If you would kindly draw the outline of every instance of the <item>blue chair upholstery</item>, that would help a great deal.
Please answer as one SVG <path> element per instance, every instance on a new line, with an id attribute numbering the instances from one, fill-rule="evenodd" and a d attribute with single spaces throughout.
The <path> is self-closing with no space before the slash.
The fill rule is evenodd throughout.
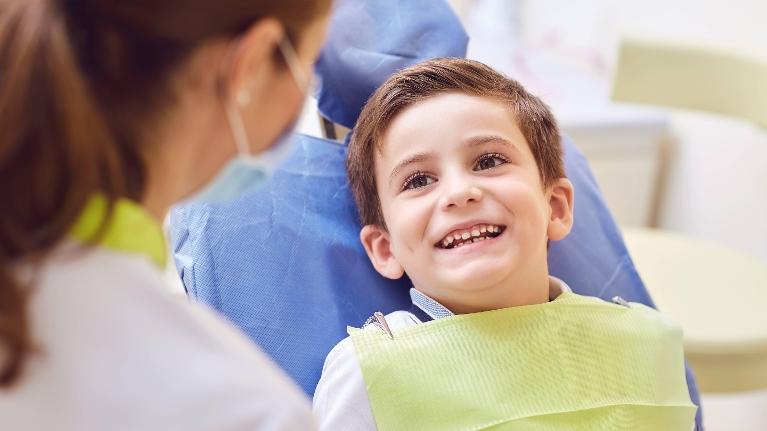
<path id="1" fill-rule="evenodd" d="M 346 334 L 346 325 L 359 326 L 374 312 L 409 308 L 408 280 L 388 281 L 375 272 L 358 240 L 359 223 L 345 175 L 345 146 L 333 141 L 297 134 L 293 153 L 280 165 L 265 184 L 235 201 L 217 204 L 188 204 L 174 209 L 171 218 L 171 236 L 176 264 L 189 295 L 221 312 L 243 330 L 311 396 L 319 379 L 325 356 Z M 389 0 L 366 1 L 344 0 L 336 3 L 328 40 L 316 69 L 322 79 L 318 105 L 325 116 L 338 123 L 352 127 L 364 101 L 394 70 L 436 56 L 464 56 L 467 39 L 460 24 L 444 1 L 404 0 L 395 8 Z M 564 141 L 566 172 L 575 187 L 575 227 L 565 240 L 551 243 L 549 257 L 550 273 L 566 281 L 577 293 L 596 296 L 609 300 L 614 296 L 654 305 L 635 269 L 618 230 L 582 154 L 567 137 Z M 688 383 L 693 401 L 699 405 L 695 380 L 688 369 Z"/>
<path id="2" fill-rule="evenodd" d="M 459 20 L 444 0 L 402 0 L 394 2 L 386 0 L 370 0 L 363 2 L 356 0 L 342 0 L 336 2 L 326 42 L 315 67 L 320 83 L 317 94 L 318 107 L 325 117 L 348 128 L 353 127 L 362 108 L 370 95 L 395 71 L 432 58 L 443 57 L 465 57 L 468 38 Z"/>

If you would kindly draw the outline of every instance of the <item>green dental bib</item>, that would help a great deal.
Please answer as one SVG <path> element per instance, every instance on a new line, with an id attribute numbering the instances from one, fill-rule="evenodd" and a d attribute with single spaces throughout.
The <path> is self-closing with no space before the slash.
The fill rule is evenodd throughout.
<path id="1" fill-rule="evenodd" d="M 684 373 L 681 329 L 667 322 L 657 311 L 640 304 L 618 305 L 566 292 L 550 303 L 449 317 L 393 331 L 393 340 L 382 330 L 348 328 L 357 353 L 376 424 L 379 430 L 608 430 L 656 431 L 692 429 L 696 408 L 690 401 Z"/>

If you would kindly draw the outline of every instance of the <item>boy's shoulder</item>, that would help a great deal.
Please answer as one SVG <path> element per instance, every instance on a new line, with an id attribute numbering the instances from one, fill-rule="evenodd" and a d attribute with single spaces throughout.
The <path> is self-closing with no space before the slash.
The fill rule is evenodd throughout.
<path id="1" fill-rule="evenodd" d="M 356 353 L 351 338 L 347 336 L 333 347 L 327 356 L 323 369 L 323 374 L 327 368 L 339 363 L 356 362 Z M 422 323 L 415 315 L 407 311 L 401 310 L 389 313 L 385 315 L 386 322 L 392 330 L 400 329 Z M 380 330 L 377 326 L 373 324 L 364 325 L 363 330 Z"/>
<path id="2" fill-rule="evenodd" d="M 400 329 L 422 323 L 413 313 L 403 310 L 399 310 L 386 314 L 384 317 L 388 326 L 393 330 Z M 378 329 L 376 325 L 369 324 L 364 326 L 364 330 Z"/>

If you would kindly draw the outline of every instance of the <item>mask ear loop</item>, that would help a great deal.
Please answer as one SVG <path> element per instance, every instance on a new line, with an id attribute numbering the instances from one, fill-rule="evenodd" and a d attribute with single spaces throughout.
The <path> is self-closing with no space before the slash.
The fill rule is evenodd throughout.
<path id="1" fill-rule="evenodd" d="M 292 44 L 287 36 L 285 36 L 279 40 L 278 45 L 283 57 L 284 58 L 294 80 L 304 95 L 311 86 L 311 82 L 309 78 L 302 68 L 297 54 Z"/>
<path id="2" fill-rule="evenodd" d="M 238 109 L 234 103 L 226 103 L 226 111 L 228 122 L 234 138 L 236 148 L 239 155 L 249 157 L 251 156 L 249 142 L 242 117 Z"/>
<path id="3" fill-rule="evenodd" d="M 239 156 L 250 157 L 250 148 L 249 141 L 240 112 L 239 111 L 237 105 L 246 105 L 249 101 L 249 94 L 243 91 L 241 94 L 231 95 L 225 84 L 226 69 L 230 66 L 235 52 L 241 38 L 237 38 L 231 42 L 229 49 L 224 60 L 219 67 L 217 87 L 217 91 L 225 112 L 226 118 L 234 140 L 235 147 Z"/>

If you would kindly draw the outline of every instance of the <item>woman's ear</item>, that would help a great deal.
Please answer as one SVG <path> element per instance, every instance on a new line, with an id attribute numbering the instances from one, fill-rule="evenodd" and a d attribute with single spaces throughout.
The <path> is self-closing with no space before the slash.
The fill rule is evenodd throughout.
<path id="1" fill-rule="evenodd" d="M 226 91 L 229 98 L 234 98 L 240 106 L 245 105 L 251 99 L 258 99 L 260 92 L 271 84 L 267 78 L 273 69 L 274 53 L 281 39 L 284 35 L 284 29 L 281 23 L 273 18 L 264 18 L 255 22 L 237 38 L 233 42 L 229 56 L 228 66 L 225 73 Z"/>
<path id="2" fill-rule="evenodd" d="M 391 252 L 391 244 L 388 232 L 379 226 L 373 225 L 365 225 L 360 232 L 360 239 L 371 262 L 377 271 L 383 276 L 390 279 L 398 279 L 403 276 L 404 270 Z"/>
<path id="3" fill-rule="evenodd" d="M 567 178 L 559 178 L 550 188 L 548 193 L 549 197 L 549 206 L 550 214 L 547 233 L 548 239 L 556 241 L 564 239 L 570 233 L 573 223 L 573 218 L 574 192 L 572 183 Z"/>

